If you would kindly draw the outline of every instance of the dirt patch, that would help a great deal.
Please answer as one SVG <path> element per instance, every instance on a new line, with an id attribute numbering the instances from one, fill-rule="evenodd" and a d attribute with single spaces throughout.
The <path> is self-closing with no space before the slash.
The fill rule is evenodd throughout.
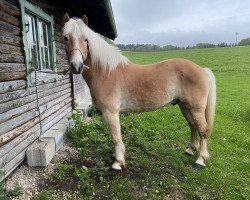
<path id="1" fill-rule="evenodd" d="M 13 200 L 29 200 L 36 194 L 41 190 L 41 187 L 46 187 L 47 185 L 48 179 L 48 175 L 52 173 L 55 169 L 56 165 L 55 163 L 65 161 L 75 157 L 79 156 L 79 152 L 74 148 L 70 146 L 66 141 L 56 154 L 52 160 L 47 167 L 30 167 L 28 166 L 26 160 L 10 174 L 7 179 L 4 180 L 4 186 L 7 192 L 15 188 L 17 184 L 22 188 L 22 194 L 17 197 L 8 197 L 8 199 Z M 71 195 L 66 193 L 62 195 L 62 191 L 58 191 L 61 195 L 67 197 L 65 196 Z"/>

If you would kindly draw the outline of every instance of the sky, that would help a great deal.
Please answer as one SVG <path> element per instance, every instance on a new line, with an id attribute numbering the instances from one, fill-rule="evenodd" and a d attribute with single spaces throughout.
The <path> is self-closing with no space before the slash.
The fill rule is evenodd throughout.
<path id="1" fill-rule="evenodd" d="M 222 42 L 231 43 L 235 43 L 236 39 L 235 33 L 238 32 L 238 41 L 244 38 L 250 37 L 250 0 L 111 0 L 112 7 L 117 29 L 118 36 L 115 40 L 115 44 L 157 44 L 162 46 L 166 45 L 191 46 L 201 42 L 206 42 L 216 44 Z"/>

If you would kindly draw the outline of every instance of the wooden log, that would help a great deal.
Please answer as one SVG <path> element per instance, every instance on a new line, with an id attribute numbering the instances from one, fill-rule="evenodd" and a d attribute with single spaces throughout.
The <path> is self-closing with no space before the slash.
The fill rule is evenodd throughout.
<path id="1" fill-rule="evenodd" d="M 0 47 L 0 53 L 11 54 L 23 55 L 23 53 L 21 47 L 14 46 L 6 44 L 1 44 Z"/>
<path id="2" fill-rule="evenodd" d="M 59 55 L 63 55 L 67 56 L 66 51 L 65 49 L 61 49 L 57 48 L 56 50 L 56 54 Z"/>
<path id="3" fill-rule="evenodd" d="M 22 130 L 26 130 L 34 123 L 29 124 L 29 126 L 25 125 L 26 126 L 22 125 L 25 124 L 38 116 L 39 116 L 39 112 L 37 108 L 28 111 L 16 117 L 12 118 L 11 119 L 0 124 L 0 143 L 3 142 L 1 143 L 5 142 L 2 140 L 6 140 L 10 138 L 15 137 L 21 132 L 25 132 Z M 51 101 L 46 104 L 39 106 L 40 112 L 40 116 L 42 120 L 47 117 L 54 113 L 65 105 L 71 103 L 71 97 L 70 97 L 58 102 L 58 100 Z M 5 135 L 5 137 L 2 136 Z"/>
<path id="4" fill-rule="evenodd" d="M 28 103 L 21 106 L 20 107 L 9 110 L 6 112 L 0 115 L 0 124 L 7 121 L 20 115 L 23 113 L 28 112 L 28 111 L 33 109 L 37 107 L 37 101 L 33 101 L 33 102 Z"/>
<path id="5" fill-rule="evenodd" d="M 59 42 L 63 44 L 65 43 L 64 38 L 63 40 L 62 36 L 54 35 L 55 41 Z"/>
<path id="6" fill-rule="evenodd" d="M 37 130 L 34 132 L 29 130 L 39 127 L 37 126 L 40 124 L 37 124 L 26 132 L 26 133 L 21 135 L 17 138 L 9 143 L 0 148 L 0 158 L 1 156 L 0 166 L 4 166 L 0 169 L 5 172 L 5 176 L 0 178 L 2 180 L 10 173 L 14 170 L 14 168 L 18 166 L 22 161 L 25 157 L 26 150 L 28 146 L 34 142 L 39 136 L 41 131 Z M 58 115 L 60 117 L 52 119 L 48 125 L 47 123 L 47 129 L 53 126 L 54 124 L 50 123 L 52 122 L 56 123 L 62 119 L 63 117 L 68 116 L 71 111 L 70 107 L 65 109 Z M 22 140 L 19 139 L 22 138 Z M 15 144 L 15 146 L 12 145 Z M 10 150 L 8 151 L 5 150 Z"/>
<path id="7" fill-rule="evenodd" d="M 25 72 L 26 70 L 25 64 L 19 63 L 0 63 L 0 73 L 6 73 L 15 72 L 13 73 L 18 72 Z"/>
<path id="8" fill-rule="evenodd" d="M 57 92 L 63 91 L 70 88 L 71 86 L 71 84 L 69 83 L 67 84 L 61 85 L 57 87 L 52 88 L 49 90 L 45 90 L 41 92 L 38 93 L 38 98 L 44 97 L 49 95 L 51 94 L 55 94 Z"/>
<path id="9" fill-rule="evenodd" d="M 38 116 L 39 113 L 36 107 L 35 109 L 33 109 L 27 112 L 22 114 L 17 117 L 7 121 L 0 124 L 0 136 L 9 131 L 17 127 L 34 118 Z"/>
<path id="10" fill-rule="evenodd" d="M 8 163 L 2 168 L 0 170 L 1 171 L 5 172 L 3 173 L 5 174 L 0 177 L 0 181 L 1 181 L 7 177 L 17 166 L 21 164 L 21 163 L 24 159 L 26 154 L 26 150 L 22 151 L 21 153 Z"/>
<path id="11" fill-rule="evenodd" d="M 8 3 L 8 2 L 4 0 L 0 0 L 0 10 L 5 12 L 13 16 L 18 17 L 20 16 L 20 12 L 18 8 L 10 3 Z"/>
<path id="12" fill-rule="evenodd" d="M 7 81 L 17 80 L 21 80 L 26 78 L 26 72 L 1 72 L 0 75 L 0 82 Z"/>
<path id="13" fill-rule="evenodd" d="M 47 118 L 45 118 L 42 122 L 43 132 L 47 131 L 48 130 L 61 119 L 72 110 L 71 103 L 70 103 L 66 105 L 60 109 L 56 112 L 51 115 Z"/>
<path id="14" fill-rule="evenodd" d="M 8 31 L 9 32 L 17 36 L 20 36 L 21 32 L 19 27 L 12 25 L 2 21 L 0 21 L 0 30 Z"/>
<path id="15" fill-rule="evenodd" d="M 0 63 L 24 63 L 24 57 L 20 55 L 10 54 L 1 53 L 0 56 Z"/>
<path id="16" fill-rule="evenodd" d="M 0 160 L 2 159 L 4 155 L 5 155 L 9 152 L 14 149 L 15 151 L 15 147 L 21 143 L 23 141 L 27 141 L 30 136 L 34 134 L 35 134 L 36 131 L 38 131 L 40 136 L 40 124 L 38 123 L 32 127 L 25 132 L 20 135 L 16 138 L 11 140 L 6 144 L 1 147 L 0 148 Z M 63 117 L 67 116 L 71 113 L 71 109 L 72 110 L 70 105 L 67 105 L 65 106 L 52 115 L 51 115 L 43 120 L 42 119 L 42 124 L 45 125 L 47 125 L 48 126 L 43 128 L 44 131 L 48 130 L 49 129 L 47 128 L 52 126 L 63 118 Z M 55 118 L 57 119 L 54 119 Z"/>
<path id="17" fill-rule="evenodd" d="M 15 81 L 10 81 L 4 82 L 0 82 L 0 94 L 3 93 L 4 93 L 16 90 L 25 88 L 26 84 L 26 81 L 22 80 L 19 80 Z"/>
<path id="18" fill-rule="evenodd" d="M 17 18 L 13 17 L 13 16 L 6 13 L 7 12 L 0 11 L 0 20 L 13 25 L 19 27 L 20 25 L 20 20 Z"/>
<path id="19" fill-rule="evenodd" d="M 39 123 L 40 119 L 39 117 L 36 117 L 32 119 L 12 130 L 8 132 L 3 135 L 0 136 L 0 147 L 6 144 L 23 133 L 25 132 L 38 123 Z"/>
<path id="20" fill-rule="evenodd" d="M 39 123 L 29 129 L 25 132 L 9 142 L 1 147 L 0 148 L 0 160 L 2 159 L 4 155 L 6 155 L 9 151 L 10 153 L 12 149 L 16 149 L 14 148 L 23 141 L 26 141 L 28 138 L 29 137 L 33 134 L 35 134 L 36 130 L 37 132 L 38 130 L 40 135 L 40 125 Z"/>
<path id="21" fill-rule="evenodd" d="M 8 101 L 12 101 L 23 97 L 26 96 L 33 94 L 36 92 L 36 88 L 34 87 L 30 87 L 26 89 L 17 90 L 0 94 L 0 104 Z M 70 79 L 68 78 L 55 82 L 41 85 L 40 84 L 37 88 L 38 92 L 39 92 L 62 85 L 70 83 Z"/>
<path id="22" fill-rule="evenodd" d="M 6 31 L 0 30 L 0 43 L 3 44 L 7 44 L 16 46 L 21 47 L 21 38 L 11 33 Z"/>
<path id="23" fill-rule="evenodd" d="M 23 105 L 31 102 L 36 100 L 37 96 L 36 94 L 31 94 L 31 95 L 23 97 L 23 98 L 18 99 L 7 102 L 0 104 L 0 113 L 3 113 L 15 108 L 17 108 Z M 50 101 L 52 99 L 58 98 L 58 97 L 63 95 L 67 93 L 70 93 L 71 95 L 71 88 L 67 88 L 56 92 L 56 93 L 52 91 L 52 92 L 49 96 L 49 93 L 40 94 L 39 101 L 46 101 L 43 99 L 47 99 L 45 100 Z"/>
<path id="24" fill-rule="evenodd" d="M 35 125 L 35 126 L 37 130 L 31 134 L 24 140 L 23 140 L 17 145 L 9 152 L 4 155 L 3 156 L 0 160 L 0 168 L 1 168 L 8 163 L 14 158 L 21 152 L 24 150 L 38 138 L 40 133 L 39 128 L 39 124 Z"/>
<path id="25" fill-rule="evenodd" d="M 56 42 L 55 41 L 56 48 L 63 49 L 65 50 L 65 44 L 64 43 Z"/>
<path id="26" fill-rule="evenodd" d="M 37 101 L 34 101 L 27 104 L 25 104 L 17 108 L 12 109 L 8 111 L 3 114 L 0 115 L 0 123 L 2 123 L 24 113 L 37 107 Z M 49 108 L 53 105 L 66 99 L 67 98 L 68 98 L 72 95 L 69 93 L 67 93 L 51 101 L 46 100 L 48 99 L 43 98 L 39 100 L 39 105 L 47 104 L 46 105 L 46 107 Z"/>

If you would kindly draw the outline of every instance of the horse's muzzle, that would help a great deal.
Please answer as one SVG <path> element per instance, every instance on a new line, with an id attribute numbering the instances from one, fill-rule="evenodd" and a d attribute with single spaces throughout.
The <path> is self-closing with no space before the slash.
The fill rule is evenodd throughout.
<path id="1" fill-rule="evenodd" d="M 76 67 L 76 64 L 72 62 L 70 68 L 71 72 L 74 74 L 81 74 L 83 70 L 84 65 L 82 64 L 84 63 L 80 63 L 78 67 Z"/>

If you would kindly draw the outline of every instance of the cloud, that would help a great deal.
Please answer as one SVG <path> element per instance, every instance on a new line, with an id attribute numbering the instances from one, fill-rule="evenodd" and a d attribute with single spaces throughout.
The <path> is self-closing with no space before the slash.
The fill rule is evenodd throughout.
<path id="1" fill-rule="evenodd" d="M 199 42 L 208 42 L 215 43 L 224 42 L 231 43 L 235 42 L 235 32 L 239 32 L 239 38 L 250 37 L 250 14 L 249 9 L 250 5 L 250 1 L 246 0 L 237 1 L 233 0 L 205 0 L 201 1 L 197 0 L 177 0 L 173 1 L 167 0 L 159 0 L 155 1 L 145 0 L 128 0 L 124 1 L 116 0 L 111 0 L 118 33 L 118 38 L 114 41 L 117 43 L 129 44 L 130 43 L 147 43 L 163 45 L 169 44 L 181 46 L 193 45 Z"/>

